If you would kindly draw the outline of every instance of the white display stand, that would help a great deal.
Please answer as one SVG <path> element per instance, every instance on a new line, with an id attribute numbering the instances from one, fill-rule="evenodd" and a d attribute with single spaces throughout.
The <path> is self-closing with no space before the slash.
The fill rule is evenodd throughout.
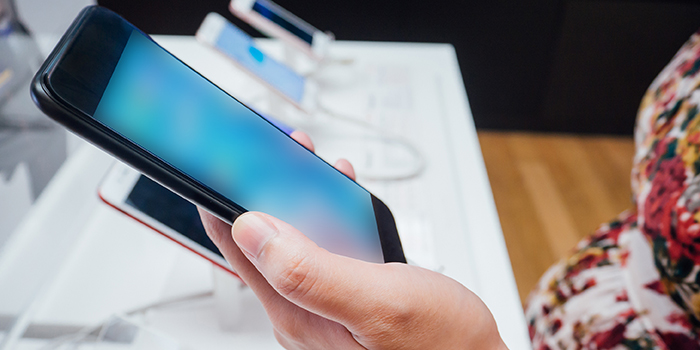
<path id="1" fill-rule="evenodd" d="M 101 151 L 84 144 L 72 155 L 46 189 L 0 255 L 0 343 L 19 349 L 36 349 L 47 343 L 47 339 L 20 337 L 28 329 L 44 330 L 44 336 L 103 322 L 112 315 L 160 301 L 214 290 L 219 285 L 215 296 L 145 312 L 140 318 L 147 326 L 171 337 L 190 349 L 280 349 L 263 308 L 250 291 L 212 272 L 212 266 L 202 259 L 100 202 L 96 195 L 97 185 L 113 160 Z M 350 42 L 335 42 L 330 51 L 333 56 L 354 58 L 358 72 L 357 83 L 326 95 L 326 103 L 384 128 L 389 128 L 411 140 L 429 161 L 420 177 L 396 182 L 359 180 L 362 184 L 385 202 L 395 215 L 407 257 L 418 264 L 438 270 L 469 288 L 482 298 L 495 317 L 500 333 L 511 350 L 530 348 L 526 325 L 498 219 L 454 49 L 451 45 Z M 240 72 L 222 57 L 189 37 L 156 36 L 157 41 L 186 63 L 244 102 L 265 93 L 264 87 Z M 357 162 L 369 161 L 361 148 L 348 151 L 347 157 Z M 281 44 L 265 40 L 261 45 L 282 55 Z M 320 155 L 334 162 L 323 150 L 327 140 L 317 138 L 315 142 Z M 236 316 L 222 322 L 219 316 L 224 309 Z M 234 303 L 225 303 L 225 294 L 238 295 Z M 8 334 L 21 335 L 8 341 Z"/>

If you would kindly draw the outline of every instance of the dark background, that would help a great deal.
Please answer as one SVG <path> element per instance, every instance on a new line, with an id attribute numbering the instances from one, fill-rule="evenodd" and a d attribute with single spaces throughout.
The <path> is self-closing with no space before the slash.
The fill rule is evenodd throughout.
<path id="1" fill-rule="evenodd" d="M 639 102 L 649 84 L 692 33 L 700 28 L 700 1 L 585 1 L 539 0 L 533 1 L 499 0 L 474 1 L 462 0 L 427 1 L 423 0 L 275 0 L 278 4 L 322 30 L 331 30 L 339 40 L 401 41 L 451 43 L 455 47 L 477 128 L 592 133 L 631 134 Z M 193 35 L 206 14 L 211 11 L 220 13 L 256 37 L 261 35 L 228 13 L 228 0 L 168 1 L 102 0 L 100 4 L 114 10 L 148 33 Z"/>

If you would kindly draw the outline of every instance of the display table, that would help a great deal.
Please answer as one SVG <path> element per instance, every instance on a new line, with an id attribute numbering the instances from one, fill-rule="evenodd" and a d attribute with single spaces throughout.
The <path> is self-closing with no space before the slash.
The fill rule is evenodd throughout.
<path id="1" fill-rule="evenodd" d="M 401 135 L 423 154 L 426 164 L 424 171 L 413 178 L 395 181 L 357 180 L 385 202 L 395 215 L 408 258 L 423 266 L 437 270 L 467 286 L 484 300 L 496 319 L 501 334 L 510 349 L 525 349 L 530 347 L 524 318 L 454 49 L 451 45 L 354 42 L 336 42 L 332 48 L 331 56 L 352 60 L 346 65 L 352 74 L 339 75 L 337 86 L 327 85 L 319 98 L 327 108 Z M 214 286 L 213 267 L 202 259 L 100 202 L 97 196 L 97 186 L 114 159 L 89 145 L 84 143 L 72 153 L 23 220 L 0 255 L 0 340 L 16 348 L 37 348 L 47 343 L 48 339 L 103 322 L 110 317 L 144 305 L 188 295 L 206 294 Z M 206 297 L 152 309 L 140 314 L 138 322 L 154 332 L 187 348 L 216 349 L 278 349 L 271 326 L 259 304 L 247 290 L 237 297 L 244 299 L 241 317 L 245 320 L 234 330 L 222 331 L 217 319 L 217 301 Z M 238 70 L 220 55 L 199 44 L 191 37 L 157 36 L 156 40 L 175 55 L 225 90 L 247 103 L 263 105 L 267 95 L 263 86 Z M 310 118 L 295 125 L 313 135 L 320 155 L 330 162 L 335 161 L 336 151 L 323 154 L 332 138 L 323 136 L 323 119 Z M 368 150 L 359 147 L 347 150 L 347 157 L 356 162 L 367 161 Z M 266 41 L 264 47 L 274 52 L 280 48 L 276 42 Z M 121 348 L 132 348 L 126 340 Z"/>

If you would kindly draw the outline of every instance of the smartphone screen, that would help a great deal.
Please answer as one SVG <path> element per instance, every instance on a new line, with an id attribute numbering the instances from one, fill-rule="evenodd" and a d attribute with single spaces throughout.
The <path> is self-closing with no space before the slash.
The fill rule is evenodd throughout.
<path id="1" fill-rule="evenodd" d="M 137 30 L 132 30 L 94 112 L 93 118 L 168 164 L 247 210 L 265 212 L 291 224 L 322 247 L 334 253 L 373 262 L 384 261 L 371 194 L 288 137 L 281 131 L 196 73 Z"/>
<path id="2" fill-rule="evenodd" d="M 253 39 L 241 30 L 227 21 L 223 21 L 226 22 L 215 41 L 214 46 L 219 50 L 236 60 L 239 64 L 282 93 L 300 105 L 304 96 L 306 80 L 301 76 L 283 64 L 273 59 L 266 55 L 256 47 Z"/>
<path id="3" fill-rule="evenodd" d="M 260 15 L 288 31 L 310 45 L 312 45 L 314 28 L 305 23 L 299 23 L 295 25 L 288 20 L 279 15 L 279 12 L 284 11 L 273 3 L 265 0 L 256 0 L 252 6 L 252 10 Z M 287 15 L 291 17 L 291 14 Z"/>

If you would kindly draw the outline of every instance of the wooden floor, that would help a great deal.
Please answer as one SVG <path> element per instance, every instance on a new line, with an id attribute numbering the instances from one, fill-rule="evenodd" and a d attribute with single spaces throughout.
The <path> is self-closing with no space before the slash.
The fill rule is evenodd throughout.
<path id="1" fill-rule="evenodd" d="M 548 267 L 566 255 L 580 239 L 591 232 L 599 225 L 613 218 L 623 211 L 632 208 L 630 182 L 630 174 L 634 149 L 632 137 L 601 137 L 520 133 L 478 132 L 484 158 L 521 299 L 525 300 L 529 292 Z"/>

